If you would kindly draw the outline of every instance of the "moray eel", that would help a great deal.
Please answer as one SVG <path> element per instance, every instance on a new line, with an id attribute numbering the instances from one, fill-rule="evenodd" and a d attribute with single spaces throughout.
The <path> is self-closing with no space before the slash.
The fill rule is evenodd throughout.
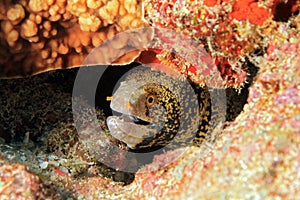
<path id="1" fill-rule="evenodd" d="M 210 137 L 207 134 L 211 116 L 211 105 L 210 94 L 207 88 L 196 85 L 180 76 L 170 76 L 160 71 L 154 70 L 149 67 L 142 67 L 140 66 L 129 72 L 122 81 L 112 97 L 110 106 L 115 114 L 107 118 L 107 124 L 112 136 L 125 143 L 131 150 L 138 150 L 150 148 L 160 148 L 166 146 L 170 148 L 185 146 L 192 144 L 199 146 L 206 139 Z"/>

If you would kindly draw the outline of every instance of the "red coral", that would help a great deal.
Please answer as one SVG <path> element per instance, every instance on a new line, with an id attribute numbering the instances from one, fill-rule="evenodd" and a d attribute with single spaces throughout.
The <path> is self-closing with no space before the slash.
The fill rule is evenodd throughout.
<path id="1" fill-rule="evenodd" d="M 228 3 L 228 0 L 204 0 L 204 4 L 209 7 L 213 7 L 213 6 L 222 4 L 224 1 L 224 3 Z"/>
<path id="2" fill-rule="evenodd" d="M 204 0 L 204 4 L 207 6 L 211 7 L 216 5 L 218 2 L 218 0 Z"/>
<path id="3" fill-rule="evenodd" d="M 263 8 L 258 6 L 258 3 L 253 0 L 242 0 L 240 1 L 236 1 L 233 7 L 233 11 L 234 12 L 230 13 L 230 17 L 231 17 L 240 21 L 245 20 L 249 20 L 250 23 L 260 26 L 268 19 L 270 14 L 268 10 L 269 9 Z"/>

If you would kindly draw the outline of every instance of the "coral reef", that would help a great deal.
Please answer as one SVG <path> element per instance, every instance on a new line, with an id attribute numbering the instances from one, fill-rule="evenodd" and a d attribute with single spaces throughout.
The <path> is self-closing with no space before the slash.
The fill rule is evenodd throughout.
<path id="1" fill-rule="evenodd" d="M 145 1 L 145 12 L 146 20 L 153 26 L 173 29 L 179 32 L 183 32 L 202 42 L 204 46 L 215 62 L 219 70 L 224 81 L 224 87 L 230 87 L 241 88 L 247 80 L 247 62 L 251 57 L 256 55 L 256 52 L 266 47 L 267 42 L 265 41 L 261 31 L 268 28 L 273 23 L 272 14 L 276 12 L 275 9 L 279 2 L 267 1 L 263 1 L 257 2 L 252 0 L 234 1 L 192 1 L 188 0 L 178 1 Z M 291 7 L 290 13 L 294 13 L 299 7 L 294 0 L 288 3 Z"/>
<path id="2" fill-rule="evenodd" d="M 220 137 L 213 146 L 208 144 L 202 148 L 188 147 L 156 156 L 151 163 L 145 166 L 136 173 L 134 180 L 130 174 L 126 174 L 103 167 L 94 160 L 76 138 L 68 110 L 66 93 L 72 89 L 72 83 L 67 84 L 64 77 L 52 88 L 50 82 L 57 79 L 51 76 L 29 86 L 31 92 L 22 88 L 30 83 L 24 79 L 10 80 L 10 84 L 1 80 L 1 97 L 3 113 L 10 118 L 1 118 L 0 134 L 1 138 L 0 143 L 0 199 L 9 191 L 29 189 L 30 193 L 40 194 L 51 197 L 51 191 L 45 195 L 37 186 L 44 188 L 49 185 L 64 198 L 91 199 L 173 199 L 254 199 L 293 199 L 300 195 L 299 159 L 300 101 L 300 44 L 300 28 L 299 1 L 283 1 L 279 0 L 261 1 L 244 0 L 238 1 L 207 0 L 203 1 L 146 1 L 146 18 L 153 26 L 174 28 L 202 41 L 205 48 L 211 54 L 229 86 L 240 87 L 246 78 L 244 72 L 248 73 L 248 61 L 260 69 L 249 89 L 249 95 L 242 113 L 232 122 L 226 124 Z M 9 13 L 19 12 L 19 14 L 9 14 L 11 27 L 19 23 L 32 27 L 33 18 L 21 20 L 23 14 L 19 6 L 15 6 Z M 8 34 L 1 33 L 1 46 L 9 35 L 12 44 L 18 44 L 20 38 L 14 43 L 17 33 L 13 31 Z M 11 182 L 11 178 L 4 179 L 3 174 L 9 174 L 13 172 L 26 174 L 21 178 L 15 175 L 16 181 Z M 46 114 L 50 107 L 45 106 L 46 101 L 54 101 L 53 113 Z M 7 18 L 5 9 L 10 6 L 0 6 L 0 19 Z M 41 178 L 46 185 L 41 185 L 37 176 L 25 170 L 24 165 Z M 17 134 L 11 134 L 10 129 L 14 129 L 23 136 L 21 141 L 17 139 Z M 31 181 L 31 186 L 10 184 L 10 183 Z M 16 92 L 23 97 L 23 101 L 13 101 Z M 24 36 L 35 39 L 32 32 L 23 31 Z M 6 62 L 7 54 L 3 49 L 0 54 Z M 29 112 L 35 105 L 38 109 L 36 114 Z M 79 23 L 87 23 L 84 14 Z M 35 91 L 40 91 L 44 99 L 40 99 Z M 126 187 L 118 181 L 128 180 Z M 172 159 L 180 153 L 184 154 L 179 159 Z M 169 160 L 171 164 L 166 167 L 160 168 Z M 32 97 L 38 98 L 36 102 L 29 102 Z M 61 108 L 55 103 L 59 101 L 63 102 Z M 26 123 L 26 118 L 36 119 Z M 24 142 L 13 144 L 13 140 Z M 27 107 L 27 113 L 20 112 Z M 77 31 L 82 29 L 77 23 Z M 5 111 L 6 107 L 15 111 Z M 95 17 L 89 18 L 98 23 Z M 104 178 L 105 172 L 110 178 Z M 58 23 L 63 23 L 62 16 Z M 91 31 L 93 27 L 85 27 Z M 43 123 L 37 119 L 42 117 Z M 43 8 L 40 12 L 47 13 Z M 284 12 L 278 12 L 283 7 Z M 17 193 L 23 196 L 27 194 Z"/>
<path id="3" fill-rule="evenodd" d="M 143 13 L 141 1 L 131 0 L 120 1 L 116 0 L 106 1 L 82 0 L 57 0 L 59 1 L 50 0 L 41 2 L 36 0 L 24 0 L 18 1 L 6 0 L 0 2 L 0 22 L 1 26 L 0 31 L 0 77 L 22 76 L 35 74 L 40 72 L 62 68 L 72 67 L 80 65 L 86 56 L 92 49 L 117 33 L 132 28 L 144 27 L 145 23 L 143 19 Z"/>

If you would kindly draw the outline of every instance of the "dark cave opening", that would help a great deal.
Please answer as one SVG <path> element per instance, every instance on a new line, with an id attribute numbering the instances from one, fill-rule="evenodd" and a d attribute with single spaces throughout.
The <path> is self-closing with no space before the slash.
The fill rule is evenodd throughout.
<path id="1" fill-rule="evenodd" d="M 293 9 L 297 6 L 297 0 L 289 0 L 285 2 L 278 2 L 277 4 L 275 3 L 272 9 L 274 17 L 273 18 L 274 21 L 281 22 L 287 22 L 291 16 L 296 15 L 299 13 L 299 10 L 297 10 Z"/>

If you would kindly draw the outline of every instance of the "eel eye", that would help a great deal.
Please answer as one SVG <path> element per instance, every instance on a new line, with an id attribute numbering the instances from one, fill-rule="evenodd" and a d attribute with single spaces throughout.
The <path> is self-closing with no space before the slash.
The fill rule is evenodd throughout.
<path id="1" fill-rule="evenodd" d="M 153 95 L 149 95 L 146 100 L 147 106 L 150 106 L 154 104 L 155 102 L 155 96 Z"/>

